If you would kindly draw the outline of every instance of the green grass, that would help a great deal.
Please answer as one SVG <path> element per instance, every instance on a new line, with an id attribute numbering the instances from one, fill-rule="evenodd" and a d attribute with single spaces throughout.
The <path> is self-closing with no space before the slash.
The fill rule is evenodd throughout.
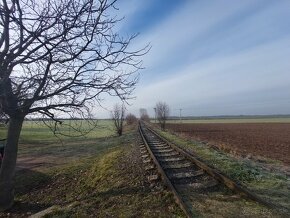
<path id="1" fill-rule="evenodd" d="M 114 130 L 113 123 L 111 120 L 101 120 L 97 122 L 97 126 L 92 131 L 87 134 L 83 136 L 77 137 L 72 137 L 60 135 L 55 136 L 51 130 L 41 121 L 25 121 L 23 125 L 20 137 L 19 144 L 19 149 L 18 153 L 20 156 L 38 156 L 49 155 L 57 157 L 72 157 L 77 155 L 82 156 L 90 155 L 95 148 L 94 140 L 98 139 L 98 140 L 102 142 L 100 148 L 106 149 L 106 138 L 117 135 Z M 70 124 L 73 126 L 80 125 L 80 122 L 82 122 L 83 126 L 83 131 L 92 127 L 85 121 L 73 121 L 65 120 L 60 127 L 60 132 L 64 134 L 70 135 L 74 135 L 78 134 L 72 129 L 65 125 Z M 0 138 L 6 138 L 7 127 L 2 126 L 0 129 Z"/>
<path id="2" fill-rule="evenodd" d="M 133 163 L 130 155 L 132 150 L 136 149 L 135 138 L 135 132 L 128 131 L 121 137 L 116 137 L 96 138 L 92 144 L 89 138 L 88 144 L 84 141 L 82 145 L 83 149 L 78 148 L 77 143 L 71 144 L 71 142 L 63 147 L 60 145 L 45 145 L 43 151 L 37 151 L 30 147 L 26 147 L 27 151 L 22 151 L 20 156 L 24 156 L 30 154 L 30 156 L 47 156 L 49 149 L 49 155 L 55 155 L 62 159 L 71 160 L 59 166 L 55 167 L 45 167 L 41 168 L 37 171 L 27 171 L 17 174 L 16 179 L 16 200 L 23 203 L 21 204 L 40 205 L 46 208 L 56 204 L 60 207 L 46 217 L 86 217 L 90 216 L 99 217 L 115 216 L 120 217 L 167 217 L 169 213 L 174 217 L 183 217 L 182 212 L 174 202 L 173 196 L 167 191 L 152 192 L 148 186 L 143 186 L 146 180 L 142 171 L 137 174 L 135 172 L 137 156 Z M 55 148 L 63 148 L 61 152 Z"/>
<path id="3" fill-rule="evenodd" d="M 100 136 L 95 138 L 79 139 L 75 141 L 66 140 L 61 142 L 57 139 L 41 140 L 37 143 L 33 139 L 31 144 L 19 144 L 18 159 L 19 160 L 27 158 L 28 162 L 24 160 L 25 168 L 16 174 L 16 181 L 20 181 L 16 183 L 16 187 L 19 193 L 23 193 L 23 190 L 29 189 L 39 185 L 37 184 L 45 184 L 53 178 L 55 174 L 59 174 L 70 175 L 75 168 L 85 168 L 88 161 L 92 161 L 104 153 L 116 149 L 122 143 L 122 139 L 114 136 L 108 137 L 103 137 L 103 135 L 98 135 Z M 29 167 L 29 161 L 31 160 L 41 164 L 34 170 L 34 162 Z M 106 133 L 109 134 L 114 135 L 113 131 Z"/>
<path id="4" fill-rule="evenodd" d="M 50 129 L 50 128 L 45 125 L 42 121 L 25 121 L 22 128 L 20 139 L 20 144 L 42 144 L 54 142 L 67 141 L 80 141 L 86 139 L 91 139 L 103 137 L 108 137 L 114 135 L 114 129 L 112 120 L 102 120 L 96 121 L 98 125 L 94 128 L 88 121 L 76 121 L 64 120 L 62 124 L 58 126 L 59 130 L 57 136 L 57 138 Z M 78 137 L 74 137 L 80 134 L 72 128 L 78 128 L 82 124 L 81 130 L 87 132 L 92 129 L 89 133 L 84 136 Z M 6 138 L 7 127 L 0 126 L 0 138 Z M 47 123 L 52 126 L 55 124 L 51 121 Z M 68 136 L 63 136 L 63 134 L 66 135 Z M 71 125 L 72 127 L 67 126 Z"/>
<path id="5" fill-rule="evenodd" d="M 15 179 L 15 197 L 16 203 L 10 215 L 17 217 L 22 215 L 24 217 L 55 205 L 59 206 L 53 212 L 45 217 L 105 217 L 109 216 L 128 217 L 166 217 L 170 214 L 174 217 L 183 217 L 182 212 L 175 202 L 171 193 L 165 190 L 154 192 L 146 184 L 147 179 L 142 169 L 136 173 L 136 162 L 141 160 L 138 155 L 132 155 L 131 152 L 137 149 L 136 140 L 136 132 L 130 127 L 126 127 L 123 137 L 117 137 L 112 128 L 112 123 L 108 121 L 100 121 L 101 131 L 97 129 L 85 137 L 79 138 L 64 138 L 60 141 L 52 135 L 46 127 L 39 123 L 31 122 L 25 122 L 21 136 L 18 155 L 18 165 L 25 168 L 17 168 Z M 0 217 L 8 215 L 0 212 Z M 0 132 L 5 133 L 3 127 Z M 131 161 L 134 156 L 135 160 Z"/>

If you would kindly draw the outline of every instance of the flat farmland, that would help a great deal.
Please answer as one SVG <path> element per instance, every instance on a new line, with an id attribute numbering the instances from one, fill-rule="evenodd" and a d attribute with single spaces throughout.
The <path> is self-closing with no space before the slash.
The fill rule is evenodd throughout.
<path id="1" fill-rule="evenodd" d="M 265 122 L 257 123 L 237 123 L 225 122 L 223 123 L 184 123 L 178 124 L 171 123 L 167 124 L 167 128 L 176 132 L 178 132 L 192 139 L 209 143 L 223 150 L 243 156 L 249 155 L 254 157 L 258 156 L 274 160 L 278 160 L 290 166 L 290 123 Z"/>

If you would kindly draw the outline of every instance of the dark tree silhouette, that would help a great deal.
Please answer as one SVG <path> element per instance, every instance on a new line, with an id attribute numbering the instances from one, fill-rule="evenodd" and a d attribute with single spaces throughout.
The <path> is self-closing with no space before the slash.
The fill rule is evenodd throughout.
<path id="1" fill-rule="evenodd" d="M 156 109 L 156 116 L 158 121 L 160 125 L 163 130 L 165 129 L 166 120 L 168 119 L 169 113 L 169 106 L 164 102 L 158 102 L 155 107 Z"/>
<path id="2" fill-rule="evenodd" d="M 116 104 L 114 107 L 113 111 L 111 112 L 113 123 L 114 121 L 114 126 L 117 134 L 120 136 L 123 134 L 123 126 L 125 115 L 125 107 L 123 103 L 122 105 Z"/>
<path id="3" fill-rule="evenodd" d="M 5 151 L 0 172 L 0 211 L 10 208 L 13 203 L 14 194 L 12 182 L 16 163 L 19 137 L 24 119 L 27 115 L 40 116 L 59 122 L 57 114 L 67 114 L 73 117 L 88 117 L 93 105 L 99 104 L 105 93 L 118 97 L 123 101 L 128 99 L 137 81 L 136 70 L 140 68 L 141 62 L 137 59 L 148 51 L 147 47 L 140 50 L 129 51 L 129 45 L 136 35 L 124 38 L 115 32 L 114 25 L 120 21 L 110 15 L 114 10 L 115 0 L 50 0 L 46 1 L 28 0 L 0 0 L 0 109 L 9 119 L 9 124 Z"/>

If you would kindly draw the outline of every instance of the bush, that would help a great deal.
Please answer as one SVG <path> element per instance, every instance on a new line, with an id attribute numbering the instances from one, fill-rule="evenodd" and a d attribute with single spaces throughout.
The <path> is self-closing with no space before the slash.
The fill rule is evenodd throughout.
<path id="1" fill-rule="evenodd" d="M 126 123 L 129 125 L 131 125 L 137 122 L 137 120 L 136 116 L 130 113 L 130 115 L 129 113 L 126 117 Z"/>

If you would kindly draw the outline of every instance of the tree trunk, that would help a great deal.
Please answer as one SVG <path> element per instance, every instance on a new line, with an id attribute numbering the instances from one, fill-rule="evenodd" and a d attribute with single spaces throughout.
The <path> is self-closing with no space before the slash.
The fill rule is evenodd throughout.
<path id="1" fill-rule="evenodd" d="M 13 179 L 15 171 L 17 156 L 18 146 L 18 142 L 24 119 L 24 116 L 23 118 L 16 117 L 18 118 L 10 118 L 7 136 L 5 149 L 4 154 L 0 171 L 0 211 L 3 211 L 12 207 L 14 200 L 14 186 Z"/>
<path id="2" fill-rule="evenodd" d="M 122 136 L 122 131 L 123 133 L 122 128 L 121 126 L 118 130 L 118 135 L 121 136 Z"/>
<path id="3" fill-rule="evenodd" d="M 164 132 L 165 128 L 165 121 L 162 121 L 161 124 L 161 128 Z"/>

